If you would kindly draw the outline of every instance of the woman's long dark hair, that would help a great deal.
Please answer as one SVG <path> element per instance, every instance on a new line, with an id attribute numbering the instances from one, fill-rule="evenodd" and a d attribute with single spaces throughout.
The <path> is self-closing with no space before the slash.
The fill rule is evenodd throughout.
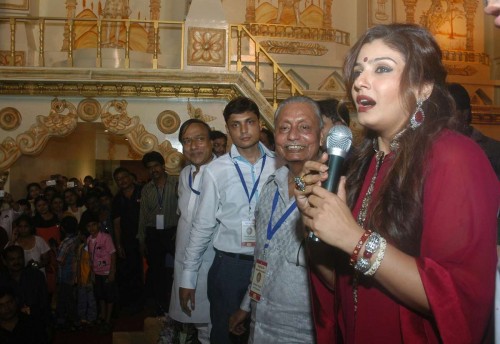
<path id="1" fill-rule="evenodd" d="M 422 211 L 423 185 L 425 177 L 425 161 L 432 143 L 443 128 L 454 127 L 455 106 L 445 84 L 446 72 L 441 60 L 441 50 L 431 34 L 424 28 L 411 24 L 392 24 L 376 26 L 368 30 L 351 49 L 345 61 L 344 72 L 346 86 L 352 103 L 352 89 L 355 79 L 353 69 L 362 46 L 375 40 L 381 40 L 389 47 L 399 52 L 406 60 L 400 83 L 400 96 L 407 112 L 411 115 L 416 107 L 415 91 L 422 91 L 425 85 L 433 85 L 432 92 L 422 107 L 425 113 L 425 119 L 422 125 L 415 130 L 409 129 L 404 133 L 399 141 L 401 146 L 396 152 L 392 166 L 382 185 L 377 197 L 373 198 L 365 227 L 376 230 L 405 252 L 414 256 L 418 255 L 422 228 Z M 360 193 L 370 162 L 374 154 L 373 141 L 377 136 L 375 132 L 367 130 L 365 138 L 352 157 L 347 177 L 348 203 L 352 210 L 359 197 L 364 197 Z"/>

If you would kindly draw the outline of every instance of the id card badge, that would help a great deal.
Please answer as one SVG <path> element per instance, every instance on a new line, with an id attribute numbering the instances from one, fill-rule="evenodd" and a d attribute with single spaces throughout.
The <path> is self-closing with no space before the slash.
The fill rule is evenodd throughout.
<path id="1" fill-rule="evenodd" d="M 258 259 L 257 259 L 255 263 L 254 269 L 254 273 L 252 277 L 252 282 L 250 291 L 249 295 L 254 301 L 259 302 L 261 298 L 264 283 L 267 269 L 268 262 Z"/>
<path id="2" fill-rule="evenodd" d="M 156 229 L 159 230 L 163 230 L 164 228 L 164 215 L 162 214 L 157 214 L 156 217 Z"/>
<path id="3" fill-rule="evenodd" d="M 252 220 L 244 220 L 243 219 L 241 228 L 242 234 L 242 239 L 241 246 L 244 247 L 255 247 L 256 242 L 255 225 L 255 221 L 254 219 Z"/>

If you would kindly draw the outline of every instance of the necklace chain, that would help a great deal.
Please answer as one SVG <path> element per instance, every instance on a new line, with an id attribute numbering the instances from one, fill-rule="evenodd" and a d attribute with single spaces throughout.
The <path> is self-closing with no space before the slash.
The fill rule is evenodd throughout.
<path id="1" fill-rule="evenodd" d="M 375 171 L 371 179 L 370 184 L 362 202 L 361 208 L 358 214 L 357 221 L 358 225 L 364 228 L 368 209 L 368 207 L 371 201 L 372 195 L 377 177 L 382 163 L 384 159 L 385 155 L 383 151 L 380 150 L 376 152 L 376 166 Z M 352 285 L 353 289 L 354 313 L 356 318 L 356 316 L 358 305 L 358 290 L 359 276 L 359 272 L 355 270 L 354 272 L 353 281 Z"/>
<path id="2" fill-rule="evenodd" d="M 361 208 L 358 214 L 357 221 L 358 225 L 364 229 L 368 208 L 372 198 L 372 195 L 377 177 L 381 166 L 384 159 L 385 155 L 383 151 L 378 149 L 378 141 L 375 139 L 372 140 L 373 148 L 376 153 L 376 166 L 375 171 L 371 179 L 370 184 L 362 202 Z M 359 276 L 359 272 L 355 270 L 354 273 L 352 285 L 353 290 L 354 312 L 356 319 L 356 315 L 358 306 L 358 292 Z M 390 150 L 393 152 L 397 151 L 400 147 L 400 143 L 399 140 L 409 127 L 406 127 L 394 136 L 390 143 Z"/>

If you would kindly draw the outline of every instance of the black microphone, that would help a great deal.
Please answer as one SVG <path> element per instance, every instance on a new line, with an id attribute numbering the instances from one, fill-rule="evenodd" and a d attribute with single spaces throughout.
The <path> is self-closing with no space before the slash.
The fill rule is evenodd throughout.
<path id="1" fill-rule="evenodd" d="M 323 187 L 329 191 L 335 193 L 337 193 L 342 170 L 343 164 L 352 144 L 352 132 L 347 126 L 341 125 L 331 127 L 326 139 L 326 146 L 329 157 L 328 162 L 328 179 L 323 183 Z M 309 234 L 309 238 L 317 243 L 320 240 L 311 231 Z"/>

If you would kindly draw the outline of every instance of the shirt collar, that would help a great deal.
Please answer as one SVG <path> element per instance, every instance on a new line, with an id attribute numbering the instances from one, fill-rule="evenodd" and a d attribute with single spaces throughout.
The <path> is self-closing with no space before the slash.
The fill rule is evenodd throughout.
<path id="1" fill-rule="evenodd" d="M 212 154 L 212 160 L 211 160 L 207 163 L 200 166 L 200 169 L 198 173 L 202 171 L 205 167 L 216 159 L 217 159 L 217 156 L 214 154 Z M 192 174 L 195 170 L 196 172 L 196 166 L 192 164 L 190 164 L 190 171 Z"/>
<path id="2" fill-rule="evenodd" d="M 239 152 L 237 148 L 233 143 L 230 150 L 230 157 L 232 158 L 233 162 L 236 160 L 248 162 L 247 159 L 242 156 Z M 266 155 L 271 158 L 275 158 L 275 153 L 271 151 L 261 143 L 259 141 L 258 146 L 261 154 L 260 157 L 261 158 L 265 155 Z"/>

